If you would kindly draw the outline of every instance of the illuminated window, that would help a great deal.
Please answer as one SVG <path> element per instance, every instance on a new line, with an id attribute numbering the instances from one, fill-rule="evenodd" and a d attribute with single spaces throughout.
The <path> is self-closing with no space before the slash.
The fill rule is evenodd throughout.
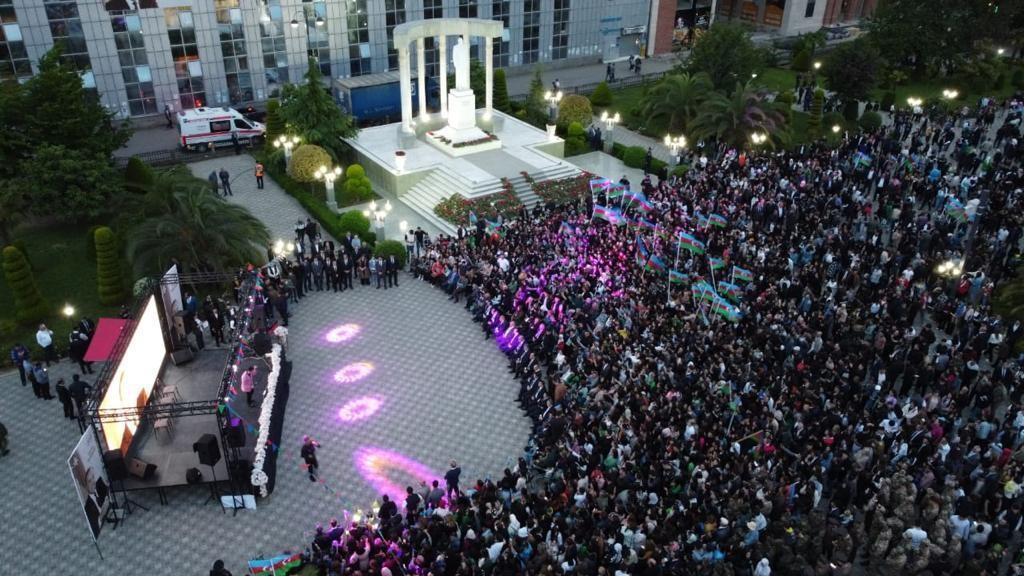
<path id="1" fill-rule="evenodd" d="M 111 13 L 110 20 L 124 83 L 129 112 L 133 116 L 138 116 L 159 113 L 150 69 L 146 53 L 140 18 L 135 11 L 118 13 Z"/>
<path id="2" fill-rule="evenodd" d="M 253 88 L 248 60 L 241 10 L 239 6 L 239 0 L 216 0 L 216 16 L 228 91 L 229 100 L 232 105 L 238 105 L 254 100 Z"/>
<path id="3" fill-rule="evenodd" d="M 197 108 L 207 105 L 207 101 L 201 63 L 199 57 L 192 12 L 188 9 L 178 8 L 166 8 L 164 11 L 180 102 L 183 109 Z"/>

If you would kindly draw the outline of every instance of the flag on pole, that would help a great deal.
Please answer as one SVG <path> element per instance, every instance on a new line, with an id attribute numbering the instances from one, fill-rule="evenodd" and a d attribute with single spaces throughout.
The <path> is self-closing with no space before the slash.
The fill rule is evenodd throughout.
<path id="1" fill-rule="evenodd" d="M 672 284 L 682 284 L 690 281 L 689 275 L 685 273 L 679 271 L 675 269 L 669 270 L 669 279 Z"/>
<path id="2" fill-rule="evenodd" d="M 593 213 L 593 217 L 605 220 L 612 224 L 618 225 L 623 223 L 621 211 L 615 208 L 595 205 Z"/>
<path id="3" fill-rule="evenodd" d="M 854 164 L 855 168 L 865 168 L 871 165 L 872 161 L 872 157 L 864 152 L 858 152 L 854 157 Z"/>
<path id="4" fill-rule="evenodd" d="M 678 241 L 681 248 L 696 254 L 700 255 L 704 254 L 705 248 L 705 244 L 686 232 L 679 232 Z"/>
<path id="5" fill-rule="evenodd" d="M 704 300 L 714 302 L 718 297 L 711 285 L 705 281 L 701 281 L 691 285 L 691 290 L 695 299 L 700 300 Z"/>
<path id="6" fill-rule="evenodd" d="M 559 234 L 565 234 L 569 235 L 574 234 L 575 230 L 573 226 L 564 221 L 562 221 L 559 228 Z"/>
<path id="7" fill-rule="evenodd" d="M 642 217 L 638 217 L 637 224 L 641 227 L 652 230 L 656 230 L 658 228 L 658 224 L 654 222 Z"/>
<path id="8" fill-rule="evenodd" d="M 639 198 L 631 205 L 636 208 L 636 209 L 645 213 L 649 213 L 653 211 L 654 207 L 652 203 L 645 198 Z"/>
<path id="9" fill-rule="evenodd" d="M 718 214 L 712 213 L 708 218 L 710 224 L 719 228 L 725 228 L 728 224 L 728 220 L 725 216 Z"/>
<path id="10" fill-rule="evenodd" d="M 301 565 L 301 554 L 293 554 L 291 555 L 281 555 L 266 559 L 252 560 L 248 561 L 250 573 L 254 575 L 283 575 L 288 573 L 288 571 Z"/>
<path id="11" fill-rule="evenodd" d="M 644 257 L 645 261 L 649 255 L 649 251 L 646 246 L 644 238 L 638 232 L 636 238 L 637 245 L 639 253 Z"/>
<path id="12" fill-rule="evenodd" d="M 723 280 L 718 282 L 718 291 L 727 297 L 735 301 L 739 301 L 742 297 L 742 288 L 735 284 Z"/>
<path id="13" fill-rule="evenodd" d="M 470 210 L 468 216 L 469 222 L 471 226 L 476 226 L 478 221 L 478 218 L 474 211 Z"/>
<path id="14" fill-rule="evenodd" d="M 724 268 L 726 265 L 724 259 L 710 256 L 708 258 L 711 270 L 718 270 Z"/>
<path id="15" fill-rule="evenodd" d="M 712 304 L 712 312 L 718 314 L 732 322 L 738 321 L 740 313 L 738 309 L 722 297 L 716 297 Z"/>
<path id="16" fill-rule="evenodd" d="M 609 201 L 615 199 L 624 197 L 624 186 L 617 184 L 611 184 L 608 188 L 607 197 Z"/>
<path id="17" fill-rule="evenodd" d="M 488 234 L 498 233 L 499 235 L 504 236 L 504 232 L 500 223 L 494 221 L 486 220 L 486 230 Z"/>
<path id="18" fill-rule="evenodd" d="M 695 216 L 697 220 L 698 227 L 705 229 L 709 226 L 709 219 L 705 216 L 699 212 L 695 212 Z"/>
<path id="19" fill-rule="evenodd" d="M 950 197 L 947 202 L 945 210 L 946 215 L 951 217 L 959 222 L 966 222 L 969 218 L 965 206 L 956 198 Z"/>
<path id="20" fill-rule="evenodd" d="M 645 194 L 641 191 L 637 190 L 628 190 L 623 193 L 622 197 L 624 202 L 628 202 L 631 203 L 639 201 L 647 201 Z"/>
<path id="21" fill-rule="evenodd" d="M 666 270 L 666 266 L 663 260 L 659 256 L 655 255 L 651 255 L 648 259 L 646 263 L 646 269 L 653 272 L 662 272 Z"/>
<path id="22" fill-rule="evenodd" d="M 753 280 L 754 276 L 752 271 L 733 265 L 732 274 L 733 281 L 751 282 Z"/>
<path id="23" fill-rule="evenodd" d="M 590 181 L 591 190 L 606 189 L 611 185 L 611 181 L 607 179 L 603 178 L 597 178 Z"/>

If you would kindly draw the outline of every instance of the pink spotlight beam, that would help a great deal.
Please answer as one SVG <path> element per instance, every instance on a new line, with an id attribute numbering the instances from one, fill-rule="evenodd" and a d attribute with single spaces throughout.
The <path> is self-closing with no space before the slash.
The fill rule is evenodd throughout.
<path id="1" fill-rule="evenodd" d="M 425 465 L 404 455 L 386 449 L 371 447 L 359 447 L 353 457 L 356 466 L 365 480 L 371 485 L 378 494 L 388 494 L 390 498 L 398 504 L 404 507 L 405 486 L 411 485 L 418 490 L 420 480 L 429 482 L 441 477 Z"/>
<path id="2" fill-rule="evenodd" d="M 361 331 L 361 327 L 357 324 L 350 323 L 337 326 L 328 332 L 325 337 L 325 340 L 329 343 L 335 344 L 344 342 L 349 340 L 356 336 Z"/>
<path id="3" fill-rule="evenodd" d="M 374 366 L 368 362 L 356 362 L 345 366 L 336 372 L 334 376 L 335 383 L 351 383 L 363 379 L 374 371 Z"/>
<path id="4" fill-rule="evenodd" d="M 378 397 L 370 396 L 365 396 L 351 401 L 345 404 L 339 411 L 339 418 L 344 422 L 353 422 L 367 418 L 371 416 L 379 410 L 384 401 Z"/>

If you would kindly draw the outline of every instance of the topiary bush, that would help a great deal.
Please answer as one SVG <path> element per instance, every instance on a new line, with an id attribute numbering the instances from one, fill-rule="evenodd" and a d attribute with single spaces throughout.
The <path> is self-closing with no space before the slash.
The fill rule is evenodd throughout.
<path id="1" fill-rule="evenodd" d="M 105 227 L 102 225 L 93 225 L 89 227 L 87 234 L 87 258 L 89 262 L 95 263 L 97 259 L 95 236 L 96 231 Z"/>
<path id="2" fill-rule="evenodd" d="M 121 269 L 116 237 L 111 229 L 107 227 L 100 227 L 94 233 L 96 255 L 98 292 L 99 300 L 102 304 L 109 305 L 119 304 L 125 299 L 124 282 Z"/>
<path id="3" fill-rule="evenodd" d="M 385 259 L 391 256 L 395 256 L 400 268 L 405 268 L 406 249 L 403 243 L 395 240 L 384 240 L 377 243 L 373 252 L 374 255 Z"/>
<path id="4" fill-rule="evenodd" d="M 280 102 L 276 99 L 272 99 L 267 101 L 267 107 L 265 141 L 269 143 L 274 141 L 276 138 L 284 133 L 286 128 L 285 122 L 280 113 Z"/>
<path id="5" fill-rule="evenodd" d="M 331 166 L 333 161 L 330 155 L 321 147 L 311 144 L 302 144 L 292 152 L 290 167 L 288 167 L 288 173 L 294 180 L 304 183 L 308 183 L 316 181 L 315 174 L 322 166 Z"/>
<path id="6" fill-rule="evenodd" d="M 125 169 L 124 179 L 126 189 L 132 192 L 139 193 L 145 193 L 154 180 L 154 173 L 151 167 L 137 157 L 134 156 L 129 159 Z"/>
<path id="7" fill-rule="evenodd" d="M 824 91 L 818 88 L 813 94 L 810 111 L 807 123 L 808 129 L 808 133 L 812 138 L 816 138 L 821 135 L 822 117 L 824 102 Z"/>
<path id="8" fill-rule="evenodd" d="M 790 64 L 790 68 L 795 71 L 802 72 L 807 72 L 811 69 L 813 57 L 813 53 L 809 50 L 805 48 L 800 48 L 792 54 L 792 59 Z"/>
<path id="9" fill-rule="evenodd" d="M 873 132 L 879 129 L 882 125 L 883 120 L 879 113 L 871 110 L 868 110 L 863 113 L 858 122 L 861 129 L 867 132 Z"/>
<path id="10" fill-rule="evenodd" d="M 512 109 L 508 93 L 507 81 L 506 74 L 504 69 L 499 68 L 493 71 L 493 105 L 495 109 L 507 113 L 511 113 Z"/>
<path id="11" fill-rule="evenodd" d="M 338 227 L 342 235 L 349 232 L 361 237 L 370 233 L 370 220 L 358 210 L 350 210 L 341 214 L 338 219 Z"/>
<path id="12" fill-rule="evenodd" d="M 625 149 L 622 158 L 623 163 L 627 166 L 633 168 L 643 168 L 643 165 L 646 154 L 646 150 L 639 146 L 630 146 Z"/>
<path id="13" fill-rule="evenodd" d="M 578 122 L 574 122 L 569 125 L 567 132 L 567 137 L 565 143 L 565 156 L 571 156 L 585 153 L 589 151 L 583 127 Z"/>
<path id="14" fill-rule="evenodd" d="M 785 105 L 791 107 L 795 101 L 795 97 L 792 91 L 788 90 L 783 90 L 776 95 L 774 101 L 777 103 Z"/>
<path id="15" fill-rule="evenodd" d="M 607 107 L 612 105 L 614 97 L 612 92 L 607 82 L 602 81 L 593 91 L 590 97 L 590 102 L 592 106 Z"/>
<path id="16" fill-rule="evenodd" d="M 578 122 L 582 125 L 589 125 L 593 118 L 593 111 L 590 100 L 585 96 L 572 94 L 564 97 L 559 105 L 557 125 L 564 128 L 574 122 Z"/>
<path id="17" fill-rule="evenodd" d="M 344 204 L 348 205 L 371 200 L 373 197 L 372 184 L 366 176 L 363 167 L 358 164 L 351 164 L 346 171 L 346 178 L 344 184 Z"/>
<path id="18" fill-rule="evenodd" d="M 15 316 L 18 323 L 24 325 L 32 325 L 44 319 L 48 313 L 48 305 L 41 295 L 32 271 L 23 253 L 17 248 L 13 246 L 6 246 L 3 251 L 3 269 L 6 283 L 10 289 L 14 298 L 15 308 Z"/>

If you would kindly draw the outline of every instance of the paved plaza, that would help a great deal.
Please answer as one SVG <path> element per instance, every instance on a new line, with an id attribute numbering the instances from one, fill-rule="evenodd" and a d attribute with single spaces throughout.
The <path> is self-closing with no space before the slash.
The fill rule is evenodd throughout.
<path id="1" fill-rule="evenodd" d="M 101 560 L 92 542 L 70 478 L 66 459 L 79 437 L 77 425 L 62 418 L 59 401 L 36 400 L 29 387 L 21 388 L 16 372 L 0 376 L 0 414 L 10 433 L 10 455 L 0 461 L 0 489 L 5 501 L 0 529 L 4 574 L 180 575 L 205 573 L 216 558 L 223 558 L 232 572 L 244 575 L 245 559 L 306 547 L 314 525 L 359 509 L 368 510 L 380 486 L 417 484 L 426 469 L 441 477 L 453 457 L 463 467 L 463 485 L 487 476 L 499 478 L 504 467 L 519 455 L 528 438 L 531 423 L 515 404 L 519 384 L 506 369 L 503 356 L 461 307 L 447 300 L 442 292 L 402 272 L 399 287 L 388 290 L 360 287 L 345 293 L 313 293 L 293 307 L 287 354 L 293 362 L 290 399 L 285 420 L 275 493 L 259 502 L 259 510 L 224 514 L 218 506 L 205 503 L 206 487 L 169 490 L 170 506 L 160 506 L 156 494 L 136 493 L 131 497 L 151 509 L 134 513 L 117 531 L 105 526 L 98 542 L 106 560 Z M 257 191 L 251 175 L 251 157 L 242 156 L 209 162 L 247 176 L 236 179 L 232 201 L 245 205 L 268 224 L 274 237 L 292 238 L 294 220 L 307 215 L 268 178 L 265 190 Z M 323 483 L 310 481 L 300 466 L 298 451 L 303 434 L 310 434 L 323 444 L 318 453 Z M 345 422 L 344 405 L 355 400 L 369 401 L 380 408 L 362 420 Z M 326 334 L 343 324 L 356 326 L 352 339 L 331 343 Z M 72 365 L 67 360 L 51 369 L 51 379 L 70 378 Z M 336 373 L 352 365 L 345 373 L 366 375 L 338 383 Z M 213 168 L 205 162 L 191 167 L 202 178 Z M 354 459 L 362 455 L 361 472 Z"/>

